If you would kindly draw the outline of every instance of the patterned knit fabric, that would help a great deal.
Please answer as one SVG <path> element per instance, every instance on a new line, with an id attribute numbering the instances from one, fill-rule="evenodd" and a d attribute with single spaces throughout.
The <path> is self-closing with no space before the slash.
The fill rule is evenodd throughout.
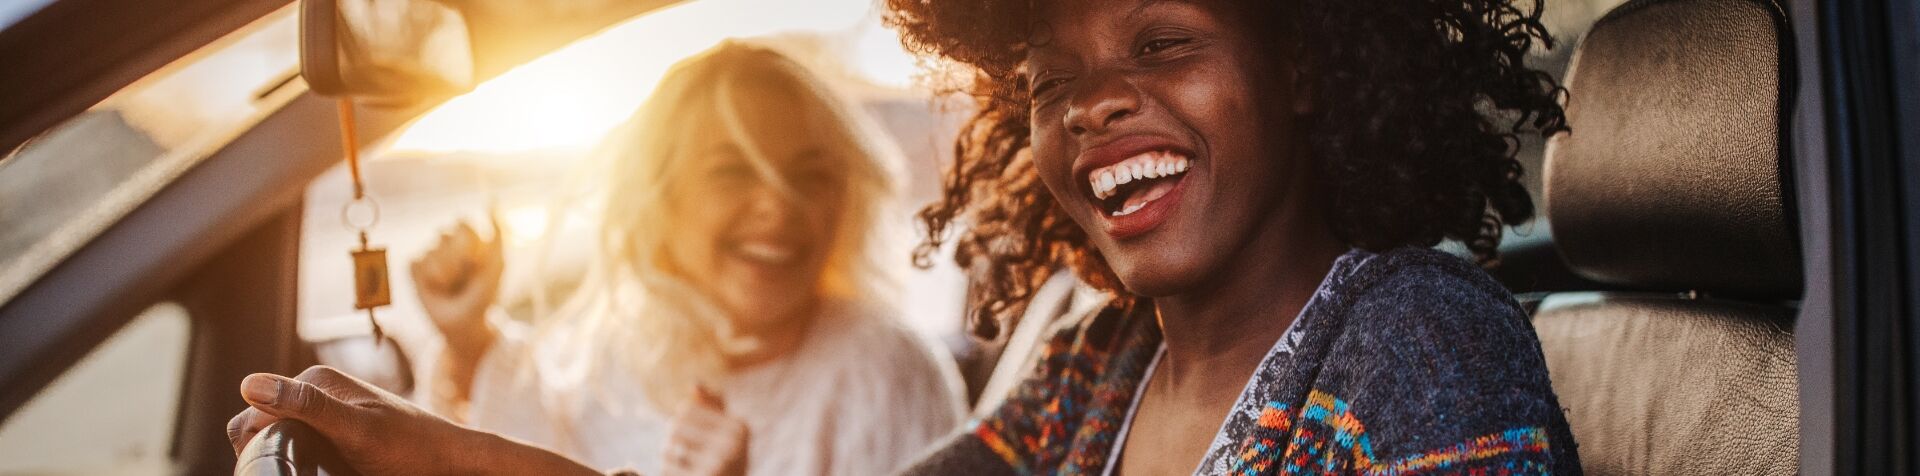
<path id="1" fill-rule="evenodd" d="M 1353 251 L 1339 259 L 1294 324 L 1299 341 L 1274 346 L 1243 390 L 1195 473 L 1212 475 L 1337 474 L 1398 475 L 1433 474 L 1581 474 L 1575 444 L 1550 385 L 1538 341 L 1524 313 L 1502 286 L 1461 258 L 1428 249 L 1406 248 L 1380 253 Z M 1098 474 L 1103 470 L 1122 422 L 1162 336 L 1150 309 L 1110 309 L 1048 340 L 1038 365 L 1000 408 L 908 470 L 908 474 Z"/>
<path id="2" fill-rule="evenodd" d="M 991 417 L 976 422 L 973 433 L 1019 473 L 1096 474 L 1104 464 L 1142 377 L 1158 348 L 1162 336 L 1149 311 L 1133 312 L 1109 307 L 1087 325 L 1053 337 L 1045 344 L 1040 365 Z"/>

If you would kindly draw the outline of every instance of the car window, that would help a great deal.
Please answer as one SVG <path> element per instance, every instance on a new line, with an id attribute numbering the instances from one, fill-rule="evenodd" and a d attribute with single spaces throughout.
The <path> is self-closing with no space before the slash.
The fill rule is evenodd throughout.
<path id="1" fill-rule="evenodd" d="M 170 452 L 187 357 L 191 324 L 184 307 L 164 302 L 141 313 L 41 391 L 0 424 L 0 474 L 87 474 L 156 475 L 174 472 Z"/>
<path id="2" fill-rule="evenodd" d="M 1546 72 L 1559 81 L 1564 81 L 1574 52 L 1594 22 L 1606 13 L 1627 0 L 1564 0 L 1550 3 L 1543 13 L 1543 22 L 1555 39 L 1553 49 L 1535 48 L 1526 59 L 1528 65 Z M 1520 148 L 1516 157 L 1521 163 L 1525 172 L 1522 178 L 1537 208 L 1544 211 L 1544 168 L 1545 140 L 1537 135 L 1523 134 L 1520 138 Z"/>
<path id="3" fill-rule="evenodd" d="M 419 308 L 407 264 L 429 249 L 441 231 L 463 217 L 483 229 L 488 206 L 497 206 L 507 238 L 507 274 L 499 301 L 511 317 L 527 321 L 539 318 L 582 279 L 597 228 L 577 167 L 603 135 L 639 107 L 671 64 L 729 38 L 750 38 L 773 44 L 814 69 L 862 108 L 900 145 L 907 161 L 896 242 L 911 242 L 915 228 L 905 226 L 913 210 L 936 197 L 939 168 L 965 110 L 945 110 L 914 90 L 918 66 L 867 0 L 788 1 L 784 0 L 697 0 L 646 14 L 560 49 L 481 84 L 473 92 L 449 100 L 369 151 L 363 170 L 368 189 L 380 207 L 380 221 L 369 233 L 373 246 L 387 246 L 393 304 L 377 311 L 383 329 L 413 356 L 416 372 L 429 366 L 439 338 Z M 352 195 L 345 164 L 312 181 L 306 194 L 300 269 L 300 334 L 312 343 L 366 335 L 370 330 L 365 313 L 354 311 L 348 250 L 358 246 L 358 235 L 341 222 L 342 208 Z M 944 259 L 937 270 L 905 272 L 902 302 L 913 303 L 916 311 L 906 316 L 913 325 L 933 335 L 959 335 L 964 278 Z M 905 249 L 894 255 L 905 269 Z"/>
<path id="4" fill-rule="evenodd" d="M 280 88 L 297 73 L 297 30 L 295 9 L 291 5 L 250 24 L 137 81 L 84 112 L 48 130 L 0 158 L 0 303 L 5 301 L 171 181 L 293 98 L 292 88 Z"/>
<path id="5" fill-rule="evenodd" d="M 50 4 L 54 0 L 15 0 L 8 2 L 0 2 L 0 30 L 3 30 L 24 19 Z"/>

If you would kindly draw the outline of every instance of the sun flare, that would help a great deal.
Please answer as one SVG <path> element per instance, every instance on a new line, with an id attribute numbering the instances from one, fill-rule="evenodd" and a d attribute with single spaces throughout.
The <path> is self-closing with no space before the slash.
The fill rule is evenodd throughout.
<path id="1" fill-rule="evenodd" d="M 855 72 L 903 77 L 868 78 L 877 85 L 904 86 L 909 80 L 911 60 L 888 30 L 881 30 L 871 2 L 865 0 L 797 1 L 781 0 L 696 0 L 653 12 L 567 46 L 507 72 L 436 108 L 398 134 L 388 150 L 395 152 L 445 153 L 454 152 L 510 153 L 545 149 L 586 150 L 639 106 L 671 64 L 729 38 L 805 32 L 848 37 Z"/>

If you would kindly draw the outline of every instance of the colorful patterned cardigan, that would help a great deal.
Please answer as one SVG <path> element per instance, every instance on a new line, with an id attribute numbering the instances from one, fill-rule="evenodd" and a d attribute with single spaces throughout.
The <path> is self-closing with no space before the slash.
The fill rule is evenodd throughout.
<path id="1" fill-rule="evenodd" d="M 1352 251 L 1339 259 L 1284 339 L 1267 355 L 1223 424 L 1197 474 L 1295 474 L 1581 474 L 1575 444 L 1552 389 L 1537 338 L 1523 312 L 1506 290 L 1476 267 L 1458 257 L 1423 248 L 1405 248 L 1379 253 Z M 1101 474 L 1141 379 L 1160 344 L 1161 335 L 1150 310 L 1125 311 L 1115 307 L 1055 334 L 1046 344 L 1037 367 L 1001 406 L 908 469 L 905 474 Z"/>

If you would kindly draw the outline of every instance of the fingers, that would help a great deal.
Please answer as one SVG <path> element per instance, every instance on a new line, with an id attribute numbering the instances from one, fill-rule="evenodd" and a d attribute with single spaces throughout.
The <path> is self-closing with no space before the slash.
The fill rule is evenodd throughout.
<path id="1" fill-rule="evenodd" d="M 411 262 L 409 269 L 412 277 L 416 284 L 417 291 L 424 292 L 436 292 L 445 288 L 445 277 L 439 273 L 437 267 L 429 264 L 429 259 L 426 255 Z"/>
<path id="2" fill-rule="evenodd" d="M 723 398 L 715 392 L 709 389 L 705 386 L 696 384 L 694 388 L 695 396 L 693 400 L 716 411 L 725 412 L 725 403 Z"/>
<path id="3" fill-rule="evenodd" d="M 460 221 L 450 228 L 442 231 L 434 247 L 413 262 L 416 283 L 430 287 L 431 291 L 455 294 L 468 290 L 466 285 L 482 277 L 489 278 L 501 268 L 503 244 L 501 228 L 497 211 L 489 211 L 489 221 L 493 232 L 491 240 L 484 238 L 465 220 Z"/>
<path id="4" fill-rule="evenodd" d="M 469 279 L 474 267 L 473 260 L 477 235 L 463 219 L 455 225 L 453 229 L 444 234 L 442 244 L 435 251 L 436 258 L 434 263 L 441 268 L 438 272 L 443 273 L 449 290 L 457 291 L 462 288 Z"/>
<path id="5" fill-rule="evenodd" d="M 710 432 L 714 430 L 732 424 L 732 417 L 724 413 L 709 407 L 696 407 L 683 410 L 674 416 L 673 423 L 686 428 L 689 432 Z"/>
<path id="6" fill-rule="evenodd" d="M 448 234 L 443 233 L 439 242 L 429 251 L 413 261 L 411 267 L 416 283 L 423 285 L 430 291 L 442 292 L 448 289 L 455 276 L 453 262 L 459 260 L 459 256 L 450 250 L 449 242 L 451 238 Z"/>
<path id="7" fill-rule="evenodd" d="M 228 422 L 226 430 L 227 436 L 237 456 L 242 451 L 248 442 L 267 425 L 280 419 L 253 408 L 249 407 L 238 414 Z"/>
<path id="8" fill-rule="evenodd" d="M 348 379 L 331 368 L 315 366 L 302 373 L 297 380 L 271 374 L 259 373 L 250 375 L 242 381 L 241 392 L 244 399 L 255 409 L 264 414 L 279 418 L 303 421 L 321 433 L 333 437 L 354 426 L 357 418 L 357 409 L 343 402 L 313 382 Z"/>
<path id="9" fill-rule="evenodd" d="M 486 240 L 480 237 L 477 231 L 464 220 L 460 220 L 456 225 L 453 235 L 453 241 L 456 251 L 462 252 L 461 255 L 469 255 L 477 249 L 479 245 L 484 244 Z"/>
<path id="10" fill-rule="evenodd" d="M 498 249 L 503 241 L 504 235 L 502 229 L 499 210 L 497 204 L 489 205 L 488 214 L 488 218 L 492 233 L 492 239 L 488 242 L 493 248 Z"/>
<path id="11" fill-rule="evenodd" d="M 692 396 L 682 402 L 673 417 L 673 424 L 695 431 L 718 428 L 731 422 L 732 417 L 725 413 L 724 403 L 720 397 L 710 390 L 700 386 L 696 386 Z"/>
<path id="12" fill-rule="evenodd" d="M 416 283 L 425 285 L 434 291 L 444 291 L 449 289 L 459 276 L 459 269 L 467 259 L 469 252 L 463 244 L 459 228 L 465 228 L 464 223 L 454 228 L 443 230 L 431 248 L 412 262 L 411 267 Z"/>
<path id="13" fill-rule="evenodd" d="M 747 457 L 749 432 L 745 423 L 722 413 L 703 403 L 686 403 L 670 424 L 669 437 L 662 454 L 668 474 L 707 475 L 738 474 L 743 471 Z"/>
<path id="14" fill-rule="evenodd" d="M 731 474 L 744 465 L 748 442 L 748 429 L 744 422 L 725 413 L 723 398 L 717 393 L 703 386 L 696 386 L 691 397 L 683 401 L 670 422 L 669 438 L 663 455 L 671 474 Z"/>
<path id="15" fill-rule="evenodd" d="M 732 433 L 719 431 L 719 429 L 709 429 L 701 432 L 679 431 L 670 436 L 662 455 L 666 468 L 665 474 L 694 475 L 709 475 L 720 474 L 719 469 L 746 451 L 744 442 L 719 433 Z"/>
<path id="16" fill-rule="evenodd" d="M 688 475 L 706 475 L 716 473 L 712 468 L 717 466 L 717 453 L 705 441 L 695 438 L 689 438 L 684 435 L 677 434 L 670 438 L 662 458 L 665 464 L 665 474 Z"/>
<path id="17" fill-rule="evenodd" d="M 490 279 L 497 279 L 497 275 L 501 273 L 504 262 L 504 244 L 505 240 L 497 207 L 489 207 L 488 218 L 492 233 L 490 240 L 484 240 L 480 242 L 480 249 L 476 250 L 475 258 L 479 260 L 479 273 L 485 275 Z"/>
<path id="18" fill-rule="evenodd" d="M 696 386 L 692 396 L 682 402 L 671 419 L 672 434 L 676 436 L 700 436 L 728 426 L 734 422 L 733 418 L 724 412 L 724 404 L 719 396 L 702 386 Z"/>

